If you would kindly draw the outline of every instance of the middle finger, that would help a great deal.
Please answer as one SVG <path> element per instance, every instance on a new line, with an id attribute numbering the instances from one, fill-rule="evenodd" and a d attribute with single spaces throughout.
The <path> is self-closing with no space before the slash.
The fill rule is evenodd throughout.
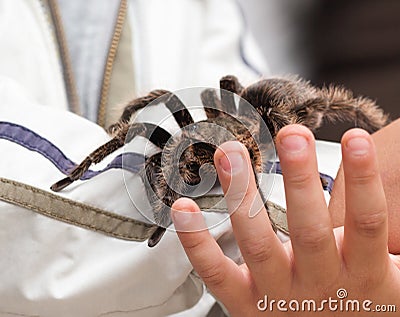
<path id="1" fill-rule="evenodd" d="M 294 256 L 296 273 L 301 280 L 313 283 L 325 280 L 327 276 L 335 277 L 339 273 L 340 263 L 331 221 L 323 194 L 321 183 L 317 167 L 314 138 L 310 130 L 301 125 L 292 125 L 282 129 L 278 135 L 276 143 L 283 174 L 287 206 L 288 224 Z"/>

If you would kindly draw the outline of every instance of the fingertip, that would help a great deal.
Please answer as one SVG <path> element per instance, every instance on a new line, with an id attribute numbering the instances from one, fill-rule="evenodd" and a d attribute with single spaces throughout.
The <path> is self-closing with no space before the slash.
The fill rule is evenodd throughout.
<path id="1" fill-rule="evenodd" d="M 357 136 L 366 137 L 368 138 L 370 135 L 366 130 L 359 128 L 353 128 L 348 130 L 343 134 L 342 139 L 342 143 L 346 143 L 349 138 L 352 138 Z"/>
<path id="2" fill-rule="evenodd" d="M 180 198 L 172 205 L 171 210 L 171 217 L 175 226 L 175 230 L 182 232 L 192 232 L 197 231 L 204 230 L 206 227 L 201 211 L 197 204 L 192 200 L 188 198 Z"/>
<path id="3" fill-rule="evenodd" d="M 342 150 L 344 157 L 349 158 L 360 158 L 368 156 L 373 154 L 374 147 L 372 139 L 368 132 L 361 129 L 358 128 L 349 130 L 343 135 L 341 143 L 342 143 Z"/>
<path id="4" fill-rule="evenodd" d="M 249 187 L 254 181 L 254 173 L 252 173 L 252 165 L 249 154 L 245 146 L 241 143 L 237 141 L 229 141 L 222 144 L 217 150 L 214 157 L 216 169 L 221 186 L 227 198 L 229 196 L 238 196 L 242 197 L 248 191 Z"/>
<path id="5" fill-rule="evenodd" d="M 278 133 L 276 139 L 278 144 L 285 136 L 296 134 L 302 136 L 309 140 L 314 139 L 313 133 L 306 126 L 299 124 L 292 124 L 290 125 L 284 126 Z"/>
<path id="6" fill-rule="evenodd" d="M 276 145 L 279 156 L 281 160 L 293 162 L 299 161 L 307 159 L 308 155 L 311 154 L 309 150 L 315 147 L 314 142 L 314 137 L 311 131 L 307 127 L 300 125 L 296 124 L 287 126 L 281 129 L 277 136 Z"/>
<path id="7" fill-rule="evenodd" d="M 171 209 L 173 213 L 178 212 L 186 211 L 189 212 L 200 212 L 200 210 L 197 204 L 191 199 L 186 197 L 182 197 L 175 201 L 172 206 Z"/>
<path id="8" fill-rule="evenodd" d="M 218 171 L 228 176 L 232 174 L 238 173 L 242 171 L 249 156 L 246 147 L 241 143 L 237 141 L 228 141 L 219 146 L 216 151 L 214 155 L 214 162 L 216 167 Z"/>
<path id="9" fill-rule="evenodd" d="M 241 152 L 245 150 L 247 150 L 246 149 L 243 144 L 238 141 L 227 141 L 218 146 L 216 151 L 214 155 L 214 159 L 218 159 L 225 155 L 226 152 L 236 151 Z"/>

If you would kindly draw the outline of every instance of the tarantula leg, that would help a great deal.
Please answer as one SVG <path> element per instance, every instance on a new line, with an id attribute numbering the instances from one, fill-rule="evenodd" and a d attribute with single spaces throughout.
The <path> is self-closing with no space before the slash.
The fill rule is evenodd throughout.
<path id="1" fill-rule="evenodd" d="M 204 107 L 205 112 L 208 119 L 212 119 L 217 117 L 221 114 L 221 110 L 222 108 L 220 100 L 219 100 L 215 89 L 205 89 L 201 94 L 201 100 Z"/>
<path id="2" fill-rule="evenodd" d="M 168 186 L 162 173 L 161 164 L 161 159 L 162 153 L 157 153 L 147 159 L 145 169 L 141 174 L 142 179 L 145 185 L 147 196 L 154 212 L 154 217 L 157 223 L 160 224 L 158 214 L 166 212 L 166 209 L 162 201 L 162 196 L 165 191 L 165 187 Z M 148 247 L 154 247 L 160 241 L 166 230 L 164 226 L 165 224 L 163 221 L 162 226 L 158 226 L 155 231 L 148 240 Z"/>
<path id="3" fill-rule="evenodd" d="M 157 228 L 153 234 L 152 234 L 148 240 L 148 245 L 149 247 L 153 247 L 158 244 L 166 231 L 166 228 L 162 227 L 157 227 Z"/>
<path id="4" fill-rule="evenodd" d="M 112 125 L 108 128 L 108 132 L 111 134 L 118 132 L 121 124 L 128 123 L 134 113 L 148 105 L 150 103 L 164 95 L 171 93 L 166 90 L 153 90 L 147 95 L 143 97 L 135 99 L 128 104 L 125 108 L 118 122 Z"/>
<path id="5" fill-rule="evenodd" d="M 307 100 L 304 104 L 297 105 L 293 108 L 295 115 L 295 123 L 301 124 L 307 126 L 310 130 L 314 131 L 322 125 L 323 117 L 328 108 L 328 103 L 326 99 L 322 98 L 314 98 L 316 99 Z M 343 110 L 346 111 L 350 110 L 352 108 L 345 104 L 343 104 Z"/>
<path id="6" fill-rule="evenodd" d="M 128 132 L 128 125 L 122 125 L 119 130 L 118 134 L 112 139 L 98 148 L 90 154 L 76 167 L 72 171 L 67 177 L 57 182 L 50 187 L 51 190 L 56 192 L 60 191 L 69 185 L 83 176 L 83 175 L 89 168 L 93 163 L 95 164 L 100 162 L 107 156 L 124 145 L 125 139 Z"/>
<path id="7" fill-rule="evenodd" d="M 129 126 L 129 129 L 126 135 L 125 143 L 129 142 L 136 136 L 142 136 L 146 138 L 155 145 L 160 148 L 163 149 L 165 145 L 171 137 L 171 134 L 161 127 L 151 123 L 143 122 L 144 123 L 138 122 L 139 123 L 134 123 Z"/>
<path id="8" fill-rule="evenodd" d="M 387 124 L 389 120 L 388 115 L 384 113 L 382 109 L 379 108 L 373 100 L 363 97 L 358 97 L 354 98 L 351 91 L 341 88 L 330 86 L 332 87 L 320 89 L 320 94 L 328 100 L 328 108 L 326 114 L 327 120 L 332 122 L 339 121 L 348 121 L 354 119 L 356 126 L 364 129 L 371 133 L 378 130 Z M 346 103 L 351 110 L 345 107 Z M 348 114 L 351 117 L 347 117 Z"/>
<path id="9" fill-rule="evenodd" d="M 165 98 L 164 102 L 169 111 L 173 114 L 174 117 L 180 128 L 182 128 L 186 126 L 194 123 L 194 121 L 189 111 L 188 110 L 179 98 L 175 94 L 171 93 L 170 93 L 166 95 L 162 98 Z"/>
<path id="10" fill-rule="evenodd" d="M 328 181 L 322 177 L 320 175 L 320 181 L 323 189 L 326 189 L 328 186 Z"/>
<path id="11" fill-rule="evenodd" d="M 142 173 L 141 176 L 146 188 L 146 194 L 153 209 L 153 213 L 155 222 L 158 226 L 157 230 L 151 236 L 148 241 L 148 246 L 153 247 L 159 242 L 167 228 L 172 223 L 171 218 L 171 207 L 176 200 L 181 197 L 186 190 L 188 185 L 184 181 L 186 177 L 180 175 L 180 169 L 174 170 L 173 166 L 166 166 L 162 167 L 162 153 L 157 153 L 147 159 L 145 169 Z M 184 172 L 190 173 L 189 169 Z"/>
<path id="12" fill-rule="evenodd" d="M 222 110 L 230 114 L 235 114 L 237 113 L 237 109 L 236 107 L 234 98 L 234 94 L 236 94 L 240 95 L 244 88 L 241 85 L 236 77 L 231 75 L 227 75 L 229 76 L 224 76 L 220 81 L 221 96 Z"/>
<path id="13" fill-rule="evenodd" d="M 221 101 L 218 97 L 215 89 L 205 89 L 201 94 L 201 99 L 208 119 L 219 117 L 222 114 L 237 114 L 233 93 L 240 94 L 244 89 L 239 82 L 236 77 L 230 75 L 224 77 L 220 80 L 221 96 Z"/>
<path id="14" fill-rule="evenodd" d="M 87 157 L 65 178 L 56 183 L 51 186 L 51 190 L 56 191 L 60 191 L 75 181 L 82 177 L 92 164 L 98 163 L 110 154 L 121 147 L 127 142 L 131 141 L 136 136 L 141 136 L 145 137 L 158 147 L 163 148 L 171 136 L 169 132 L 160 127 L 150 123 L 134 123 L 131 125 L 119 123 L 119 133 L 111 140 L 98 148 Z"/>
<path id="15" fill-rule="evenodd" d="M 124 139 L 123 135 L 125 131 L 121 131 L 121 133 L 108 142 L 104 144 L 97 149 L 88 156 L 65 178 L 57 182 L 50 187 L 51 190 L 56 192 L 60 191 L 69 185 L 83 176 L 83 175 L 89 168 L 93 163 L 97 163 L 104 159 L 108 155 L 124 145 Z"/>
<path id="16" fill-rule="evenodd" d="M 297 117 L 296 122 L 303 124 L 310 128 L 311 130 L 315 130 L 321 126 L 323 119 L 331 123 L 340 122 L 349 122 L 354 121 L 355 126 L 362 128 L 371 133 L 377 131 L 388 123 L 388 117 L 381 109 L 376 106 L 375 102 L 367 98 L 360 97 L 354 98 L 351 91 L 341 88 L 330 86 L 332 87 L 320 89 L 318 93 L 320 97 L 311 99 L 302 104 L 294 106 L 293 110 Z"/>
<path id="17" fill-rule="evenodd" d="M 220 79 L 220 88 L 231 92 L 236 94 L 240 95 L 244 88 L 236 77 L 232 75 L 227 75 Z"/>

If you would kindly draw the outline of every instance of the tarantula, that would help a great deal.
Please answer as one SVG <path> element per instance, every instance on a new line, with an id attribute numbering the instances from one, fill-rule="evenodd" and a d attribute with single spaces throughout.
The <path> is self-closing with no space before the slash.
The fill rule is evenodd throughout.
<path id="1" fill-rule="evenodd" d="M 148 245 L 152 247 L 158 243 L 166 229 L 171 224 L 170 209 L 175 201 L 189 192 L 191 187 L 200 183 L 202 173 L 212 173 L 209 168 L 213 164 L 213 156 L 217 145 L 221 144 L 224 140 L 215 129 L 204 128 L 204 124 L 211 123 L 228 131 L 248 148 L 255 175 L 262 171 L 262 156 L 259 144 L 267 141 L 265 136 L 272 136 L 272 141 L 283 126 L 295 123 L 302 124 L 314 131 L 322 125 L 323 121 L 333 122 L 354 120 L 357 126 L 373 132 L 384 126 L 389 119 L 371 99 L 356 97 L 348 90 L 334 86 L 318 88 L 299 78 L 282 78 L 264 79 L 244 88 L 235 76 L 225 76 L 220 81 L 220 99 L 214 89 L 202 90 L 201 97 L 207 119 L 195 123 L 189 111 L 175 94 L 165 90 L 153 90 L 146 96 L 134 100 L 126 106 L 118 122 L 110 127 L 109 131 L 114 137 L 89 155 L 65 178 L 51 186 L 52 191 L 59 191 L 81 177 L 89 168 L 91 164 L 100 162 L 108 155 L 130 141 L 136 136 L 145 137 L 163 151 L 146 158 L 145 166 L 141 175 L 147 184 L 146 189 L 158 227 L 148 241 Z M 170 133 L 161 127 L 151 123 L 130 121 L 136 112 L 155 100 L 159 103 L 164 103 L 182 130 L 181 135 L 172 137 Z M 261 118 L 257 120 L 248 115 L 249 108 L 244 106 L 243 99 L 252 105 Z M 236 107 L 234 93 L 242 98 Z M 215 140 L 211 143 L 204 140 Z"/>

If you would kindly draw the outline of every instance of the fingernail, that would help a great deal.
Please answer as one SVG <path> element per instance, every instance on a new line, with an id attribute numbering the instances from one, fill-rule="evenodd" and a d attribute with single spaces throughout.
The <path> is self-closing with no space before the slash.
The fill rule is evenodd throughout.
<path id="1" fill-rule="evenodd" d="M 300 135 L 292 134 L 293 135 L 288 135 L 284 137 L 280 140 L 280 144 L 283 149 L 284 150 L 290 153 L 298 153 L 302 151 L 307 147 L 308 143 L 306 138 Z"/>
<path id="2" fill-rule="evenodd" d="M 220 165 L 224 171 L 230 174 L 234 174 L 239 172 L 243 169 L 244 161 L 243 156 L 238 152 L 232 151 L 234 152 L 227 152 L 221 157 L 220 162 L 219 160 Z"/>
<path id="3" fill-rule="evenodd" d="M 351 152 L 352 155 L 359 156 L 363 156 L 367 154 L 369 150 L 370 145 L 368 140 L 362 137 L 355 137 L 348 140 L 348 141 L 346 145 L 347 149 Z"/>
<path id="4" fill-rule="evenodd" d="M 171 216 L 176 228 L 183 229 L 187 228 L 192 221 L 193 217 L 193 213 L 189 211 L 181 211 L 171 210 Z"/>

